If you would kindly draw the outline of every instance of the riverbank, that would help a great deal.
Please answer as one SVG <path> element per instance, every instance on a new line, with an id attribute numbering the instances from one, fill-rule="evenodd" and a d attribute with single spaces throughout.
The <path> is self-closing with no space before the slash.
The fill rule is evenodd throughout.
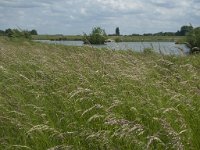
<path id="1" fill-rule="evenodd" d="M 139 53 L 131 51 L 115 51 L 103 49 L 97 49 L 84 46 L 78 47 L 58 45 L 50 45 L 42 43 L 27 41 L 11 41 L 8 39 L 0 38 L 0 128 L 0 149 L 71 149 L 162 149 L 200 149 L 200 133 L 199 129 L 200 123 L 200 85 L 200 55 L 178 56 L 163 56 L 153 53 Z"/>

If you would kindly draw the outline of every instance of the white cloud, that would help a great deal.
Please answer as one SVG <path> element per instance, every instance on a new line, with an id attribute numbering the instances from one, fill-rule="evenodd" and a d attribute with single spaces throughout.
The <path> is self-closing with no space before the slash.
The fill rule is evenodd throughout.
<path id="1" fill-rule="evenodd" d="M 53 34 L 57 33 L 70 34 L 82 34 L 82 32 L 89 32 L 93 26 L 102 26 L 109 33 L 114 33 L 115 27 L 119 26 L 122 34 L 123 33 L 127 34 L 149 32 L 170 31 L 177 31 L 182 25 L 191 23 L 196 26 L 199 26 L 200 22 L 199 18 L 200 16 L 200 1 L 198 0 L 124 0 L 55 0 L 6 0 L 0 0 L 0 29 L 13 28 L 19 27 L 27 29 L 35 28 L 40 33 L 46 33 Z"/>

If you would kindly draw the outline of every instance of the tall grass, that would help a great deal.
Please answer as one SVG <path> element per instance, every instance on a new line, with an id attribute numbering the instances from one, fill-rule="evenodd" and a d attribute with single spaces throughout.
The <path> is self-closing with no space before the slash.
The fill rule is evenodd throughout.
<path id="1" fill-rule="evenodd" d="M 60 45 L 52 45 L 23 41 L 12 41 L 0 38 L 0 149 L 91 149 L 196 149 L 200 149 L 200 81 L 200 55 L 194 55 L 185 57 L 171 56 L 161 56 L 153 53 L 145 54 L 128 51 L 115 51 L 103 49 L 96 49 L 88 47 L 68 47 Z"/>

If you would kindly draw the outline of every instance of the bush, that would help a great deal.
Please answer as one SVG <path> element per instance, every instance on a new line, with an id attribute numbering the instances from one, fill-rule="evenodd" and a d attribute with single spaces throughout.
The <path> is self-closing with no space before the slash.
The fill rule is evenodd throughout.
<path id="1" fill-rule="evenodd" d="M 34 29 L 30 31 L 30 34 L 33 35 L 38 35 L 37 31 Z"/>
<path id="2" fill-rule="evenodd" d="M 32 31 L 34 30 L 30 31 L 26 30 L 10 29 L 6 29 L 4 33 L 6 33 L 4 34 L 10 38 L 22 38 L 31 39 Z M 35 29 L 34 33 L 36 31 Z"/>
<path id="3" fill-rule="evenodd" d="M 5 35 L 5 31 L 1 30 L 0 31 L 0 36 L 4 36 Z"/>
<path id="4" fill-rule="evenodd" d="M 192 31 L 188 33 L 187 38 L 187 42 L 188 44 L 187 45 L 190 49 L 190 53 L 199 52 L 200 52 L 200 27 L 198 27 L 192 30 Z"/>
<path id="5" fill-rule="evenodd" d="M 85 33 L 84 36 L 84 43 L 87 44 L 104 44 L 107 38 L 107 36 L 105 30 L 104 30 L 99 27 L 94 27 L 90 35 L 88 37 Z"/>

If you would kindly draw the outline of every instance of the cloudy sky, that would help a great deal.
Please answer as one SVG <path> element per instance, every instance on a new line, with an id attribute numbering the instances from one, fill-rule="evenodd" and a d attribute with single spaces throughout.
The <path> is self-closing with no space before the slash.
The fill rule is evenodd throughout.
<path id="1" fill-rule="evenodd" d="M 40 34 L 69 34 L 73 35 L 80 34 L 84 32 L 89 33 L 94 26 L 99 26 L 103 28 L 110 34 L 115 32 L 115 28 L 119 26 L 121 34 L 144 33 L 153 33 L 163 31 L 177 31 L 183 25 L 189 25 L 190 23 L 194 26 L 200 26 L 200 0 L 0 0 L 0 29 L 3 30 L 9 28 L 36 29 Z"/>

